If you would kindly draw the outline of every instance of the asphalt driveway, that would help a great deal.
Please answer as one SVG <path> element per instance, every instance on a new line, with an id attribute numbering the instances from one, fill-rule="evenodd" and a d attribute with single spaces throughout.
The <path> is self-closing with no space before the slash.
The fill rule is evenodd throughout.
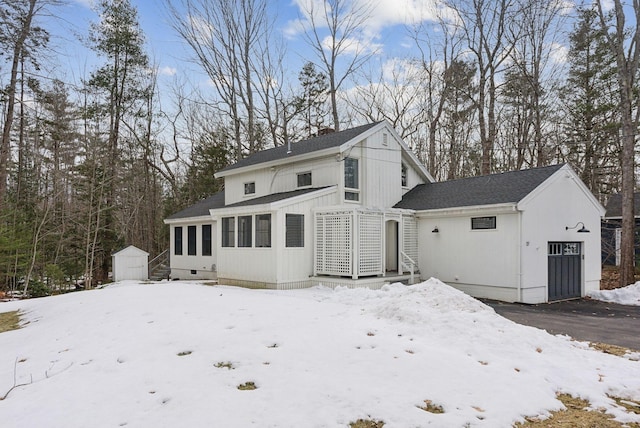
<path id="1" fill-rule="evenodd" d="M 507 303 L 489 300 L 482 301 L 493 308 L 497 313 L 515 322 L 544 329 L 552 334 L 566 334 L 580 341 L 599 342 L 626 347 L 635 350 L 640 350 L 640 306 L 628 306 L 588 299 L 579 299 L 548 304 L 528 305 L 516 303 Z"/>

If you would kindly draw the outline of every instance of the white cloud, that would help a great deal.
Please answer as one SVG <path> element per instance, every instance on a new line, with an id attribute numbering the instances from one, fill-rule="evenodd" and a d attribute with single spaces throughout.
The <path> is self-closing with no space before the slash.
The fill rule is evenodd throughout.
<path id="1" fill-rule="evenodd" d="M 165 67 L 160 67 L 158 70 L 159 75 L 168 76 L 172 76 L 176 75 L 177 71 L 177 69 L 173 67 L 167 66 L 163 66 Z"/>
<path id="2" fill-rule="evenodd" d="M 357 11 L 370 9 L 370 13 L 365 23 L 360 29 L 362 39 L 360 43 L 366 45 L 379 38 L 384 30 L 397 25 L 414 25 L 422 22 L 435 20 L 441 10 L 437 0 L 380 0 L 376 1 L 366 0 L 349 0 L 347 9 Z M 302 33 L 310 26 L 312 14 L 316 27 L 321 29 L 327 26 L 324 20 L 325 2 L 321 0 L 293 0 L 292 5 L 297 9 L 299 17 L 288 22 L 284 29 L 284 33 L 288 38 L 293 38 Z"/>
<path id="3" fill-rule="evenodd" d="M 559 43 L 555 42 L 551 44 L 550 57 L 554 63 L 563 63 L 567 62 L 568 55 L 568 51 L 569 51 L 567 47 Z"/>
<path id="4" fill-rule="evenodd" d="M 95 2 L 94 0 L 75 0 L 75 3 L 88 8 L 93 9 Z"/>

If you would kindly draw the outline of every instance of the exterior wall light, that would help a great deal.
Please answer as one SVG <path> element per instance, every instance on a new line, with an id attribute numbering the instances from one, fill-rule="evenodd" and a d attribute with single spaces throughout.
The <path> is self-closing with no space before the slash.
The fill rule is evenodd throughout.
<path id="1" fill-rule="evenodd" d="M 566 226 L 565 229 L 565 230 L 576 229 L 579 225 L 583 225 L 582 226 L 578 231 L 577 229 L 577 233 L 590 233 L 590 229 L 589 231 L 585 226 L 583 222 L 578 222 L 575 226 L 571 227 Z"/>
<path id="2" fill-rule="evenodd" d="M 439 230 L 437 226 L 432 230 L 432 233 L 439 233 Z"/>

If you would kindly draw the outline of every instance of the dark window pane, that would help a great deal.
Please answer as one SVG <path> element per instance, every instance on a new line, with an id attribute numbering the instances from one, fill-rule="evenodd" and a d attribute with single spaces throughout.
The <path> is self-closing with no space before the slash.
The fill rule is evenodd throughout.
<path id="1" fill-rule="evenodd" d="M 299 187 L 310 186 L 312 183 L 312 179 L 311 172 L 306 172 L 308 173 L 302 173 L 297 175 L 297 186 Z"/>
<path id="2" fill-rule="evenodd" d="M 235 217 L 226 217 L 222 219 L 222 247 L 235 247 Z"/>
<path id="3" fill-rule="evenodd" d="M 474 230 L 492 229 L 496 229 L 496 219 L 495 215 L 490 217 L 479 217 L 471 218 L 471 228 Z"/>
<path id="4" fill-rule="evenodd" d="M 255 192 L 255 182 L 251 182 L 249 183 L 245 183 L 244 186 L 244 193 L 247 194 L 254 194 Z"/>
<path id="5" fill-rule="evenodd" d="M 212 225 L 202 225 L 202 256 L 212 256 Z"/>
<path id="6" fill-rule="evenodd" d="M 263 214 L 261 215 L 256 215 L 256 232 L 255 247 L 271 247 L 271 214 Z"/>
<path id="7" fill-rule="evenodd" d="M 358 189 L 359 187 L 359 176 L 358 159 L 352 158 L 345 158 L 344 162 L 345 182 L 345 188 Z"/>
<path id="8" fill-rule="evenodd" d="M 359 194 L 355 192 L 345 192 L 345 200 L 354 201 L 359 201 Z"/>
<path id="9" fill-rule="evenodd" d="M 252 247 L 252 216 L 238 216 L 238 247 Z"/>
<path id="10" fill-rule="evenodd" d="M 183 254 L 182 245 L 182 227 L 175 227 L 174 230 L 174 254 L 177 255 L 181 255 Z"/>
<path id="11" fill-rule="evenodd" d="M 188 226 L 188 255 L 196 255 L 196 226 Z"/>
<path id="12" fill-rule="evenodd" d="M 296 214 L 286 214 L 286 247 L 304 247 L 304 215 Z"/>

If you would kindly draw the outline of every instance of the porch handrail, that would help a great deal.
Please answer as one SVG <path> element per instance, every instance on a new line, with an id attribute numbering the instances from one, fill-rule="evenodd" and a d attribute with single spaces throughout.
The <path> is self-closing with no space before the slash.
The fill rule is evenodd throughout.
<path id="1" fill-rule="evenodd" d="M 148 273 L 149 275 L 153 272 L 155 268 L 161 264 L 166 262 L 167 266 L 169 263 L 169 249 L 166 249 L 158 255 L 151 260 L 148 264 Z"/>
<path id="2" fill-rule="evenodd" d="M 403 251 L 400 251 L 402 257 L 401 264 L 403 268 L 408 268 L 410 272 L 410 284 L 414 284 L 414 274 L 415 272 L 414 267 L 417 268 L 418 264 L 410 257 Z M 409 260 L 409 264 L 405 263 L 405 259 Z"/>

